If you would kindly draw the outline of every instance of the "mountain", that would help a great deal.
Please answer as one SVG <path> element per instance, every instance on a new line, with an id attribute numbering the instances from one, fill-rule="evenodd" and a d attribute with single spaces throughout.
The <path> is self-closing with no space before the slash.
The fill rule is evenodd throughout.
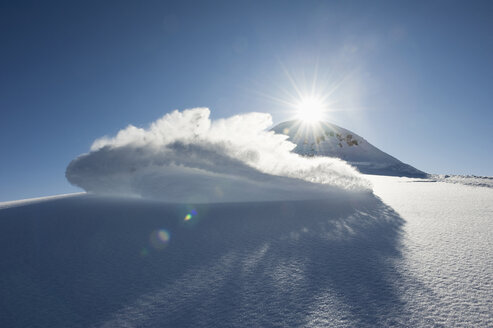
<path id="1" fill-rule="evenodd" d="M 323 122 L 308 125 L 296 120 L 292 120 L 278 124 L 271 130 L 279 134 L 284 134 L 289 136 L 289 140 L 297 145 L 293 152 L 306 156 L 326 156 L 339 158 L 346 161 L 363 173 L 368 174 L 394 176 L 401 176 L 419 178 L 424 178 L 428 176 L 426 173 L 406 164 L 375 147 L 362 137 L 353 132 L 330 123 Z"/>

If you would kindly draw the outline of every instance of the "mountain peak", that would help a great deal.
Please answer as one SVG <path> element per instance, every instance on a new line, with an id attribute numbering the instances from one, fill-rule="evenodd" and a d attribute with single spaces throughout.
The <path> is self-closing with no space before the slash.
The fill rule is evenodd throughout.
<path id="1" fill-rule="evenodd" d="M 290 141 L 297 145 L 294 152 L 304 156 L 324 156 L 340 158 L 358 169 L 361 173 L 394 176 L 419 177 L 427 177 L 426 173 L 415 168 L 382 151 L 371 144 L 362 137 L 353 132 L 328 122 L 305 123 L 298 120 L 291 120 L 279 124 L 270 129 L 276 133 L 288 135 Z"/>

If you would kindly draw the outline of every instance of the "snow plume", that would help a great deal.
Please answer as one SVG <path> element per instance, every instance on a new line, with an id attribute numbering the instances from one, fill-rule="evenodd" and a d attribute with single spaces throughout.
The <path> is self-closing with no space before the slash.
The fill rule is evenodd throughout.
<path id="1" fill-rule="evenodd" d="M 104 137 L 93 142 L 90 153 L 79 156 L 70 163 L 66 172 L 67 179 L 73 184 L 81 187 L 87 191 L 104 194 L 135 196 L 177 202 L 210 202 L 313 199 L 327 197 L 336 190 L 370 190 L 370 184 L 359 175 L 356 170 L 343 161 L 332 158 L 305 158 L 290 152 L 296 145 L 286 140 L 287 136 L 272 133 L 266 130 L 272 123 L 271 115 L 262 113 L 250 113 L 213 121 L 209 119 L 210 111 L 206 107 L 182 111 L 175 111 L 162 117 L 145 129 L 129 126 L 112 138 Z"/>

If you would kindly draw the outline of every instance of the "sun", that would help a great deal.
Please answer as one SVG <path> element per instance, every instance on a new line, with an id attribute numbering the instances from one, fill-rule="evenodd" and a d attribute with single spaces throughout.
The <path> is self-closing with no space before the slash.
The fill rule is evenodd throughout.
<path id="1" fill-rule="evenodd" d="M 296 107 L 296 118 L 306 123 L 315 123 L 320 121 L 323 119 L 326 108 L 324 103 L 319 99 L 315 97 L 303 97 L 299 102 Z"/>

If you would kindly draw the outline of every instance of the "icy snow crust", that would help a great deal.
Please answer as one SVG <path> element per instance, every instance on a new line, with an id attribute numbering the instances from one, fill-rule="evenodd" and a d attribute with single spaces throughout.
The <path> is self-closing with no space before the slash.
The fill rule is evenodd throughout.
<path id="1" fill-rule="evenodd" d="M 2 327 L 384 327 L 493 327 L 493 190 L 446 183 L 424 183 L 417 179 L 371 177 L 376 193 L 382 200 L 370 193 L 342 190 L 323 200 L 197 204 L 173 204 L 134 199 L 105 198 L 88 195 L 48 200 L 0 210 L 0 302 Z M 163 245 L 155 245 L 155 231 L 161 231 Z"/>

